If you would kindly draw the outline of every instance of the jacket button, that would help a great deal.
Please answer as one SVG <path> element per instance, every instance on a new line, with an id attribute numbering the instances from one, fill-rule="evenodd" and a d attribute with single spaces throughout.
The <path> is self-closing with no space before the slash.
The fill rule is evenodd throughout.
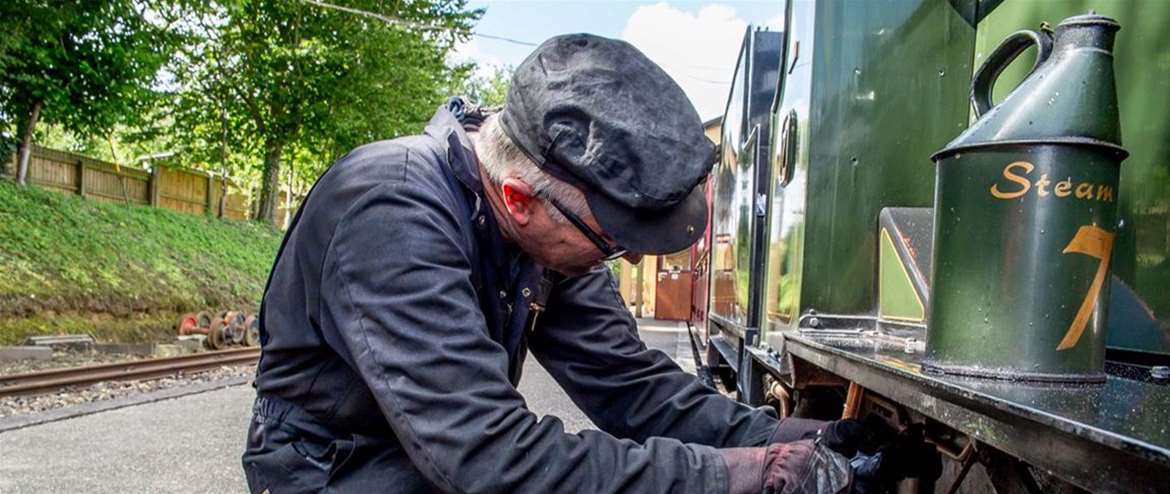
<path id="1" fill-rule="evenodd" d="M 503 299 L 507 298 L 507 294 L 506 291 L 502 290 L 499 292 L 499 296 L 502 300 Z"/>
<path id="2" fill-rule="evenodd" d="M 530 297 L 531 293 L 530 289 L 526 287 L 522 289 L 522 295 L 526 298 Z"/>

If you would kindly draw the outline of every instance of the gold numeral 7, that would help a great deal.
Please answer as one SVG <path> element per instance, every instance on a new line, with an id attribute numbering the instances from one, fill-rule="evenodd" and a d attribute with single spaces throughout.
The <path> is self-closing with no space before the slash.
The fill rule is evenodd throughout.
<path id="1" fill-rule="evenodd" d="M 1062 254 L 1077 253 L 1086 255 L 1099 259 L 1099 264 L 1093 280 L 1087 294 L 1066 333 L 1056 349 L 1059 351 L 1066 350 L 1075 346 L 1079 341 L 1096 304 L 1100 292 L 1103 286 L 1107 272 L 1113 246 L 1114 234 L 1094 225 L 1086 225 L 1080 227 L 1070 242 L 1063 250 Z"/>

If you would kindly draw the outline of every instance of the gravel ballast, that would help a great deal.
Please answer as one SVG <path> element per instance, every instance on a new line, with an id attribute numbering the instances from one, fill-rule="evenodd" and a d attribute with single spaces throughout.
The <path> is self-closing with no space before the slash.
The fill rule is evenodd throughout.
<path id="1" fill-rule="evenodd" d="M 53 351 L 52 359 L 46 360 L 32 360 L 0 361 L 0 376 L 6 376 L 53 369 L 78 367 L 85 366 L 141 360 L 149 357 L 138 355 L 115 353 L 60 351 Z"/>
<path id="2" fill-rule="evenodd" d="M 39 413 L 65 407 L 97 402 L 139 394 L 180 387 L 201 385 L 209 383 L 250 377 L 254 375 L 255 365 L 239 365 L 237 366 L 223 366 L 209 370 L 144 381 L 117 381 L 96 383 L 88 386 L 74 387 L 48 394 L 8 397 L 0 398 L 0 418 Z M 101 362 L 90 362 L 90 364 L 131 360 L 135 358 Z M 44 368 L 62 367 L 58 365 Z"/>

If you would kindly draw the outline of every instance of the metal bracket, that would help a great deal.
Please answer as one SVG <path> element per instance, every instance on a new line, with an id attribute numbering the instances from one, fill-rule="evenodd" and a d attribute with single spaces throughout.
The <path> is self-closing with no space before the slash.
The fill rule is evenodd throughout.
<path id="1" fill-rule="evenodd" d="M 747 327 L 744 331 L 744 344 L 747 346 L 756 346 L 759 344 L 759 340 L 760 332 L 759 328 L 753 327 Z"/>

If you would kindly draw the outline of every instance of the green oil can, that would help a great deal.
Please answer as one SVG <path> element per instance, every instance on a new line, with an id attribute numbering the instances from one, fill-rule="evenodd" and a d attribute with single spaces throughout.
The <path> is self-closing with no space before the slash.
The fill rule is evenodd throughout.
<path id="1" fill-rule="evenodd" d="M 937 165 L 935 196 L 934 252 L 925 364 L 925 371 L 1009 379 L 1067 382 L 1103 382 L 1109 264 L 1117 221 L 1119 169 L 1127 154 L 1121 143 L 1112 51 L 1118 24 L 1110 18 L 1091 13 L 1066 19 L 1056 27 L 1054 37 L 1048 30 L 1015 32 L 996 48 L 973 77 L 971 97 L 978 121 L 932 157 Z M 998 105 L 991 105 L 991 89 L 999 73 L 1021 53 L 1035 45 L 1038 58 L 1029 76 Z"/>

